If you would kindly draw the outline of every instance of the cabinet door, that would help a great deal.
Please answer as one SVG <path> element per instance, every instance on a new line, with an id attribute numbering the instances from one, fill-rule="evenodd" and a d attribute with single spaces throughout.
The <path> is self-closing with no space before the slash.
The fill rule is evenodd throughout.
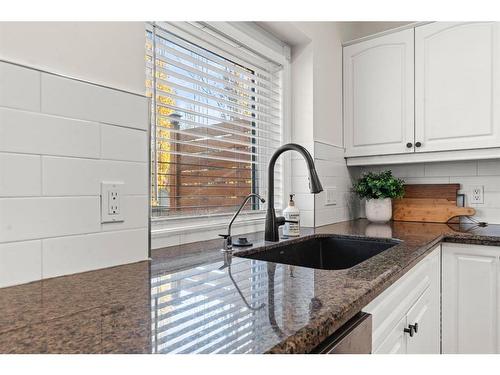
<path id="1" fill-rule="evenodd" d="M 500 253 L 500 248 L 474 245 L 450 244 L 444 243 L 443 248 L 442 281 L 442 349 L 444 354 L 490 353 L 499 353 L 499 341 L 498 322 L 499 316 L 498 257 Z"/>
<path id="2" fill-rule="evenodd" d="M 406 327 L 406 317 L 403 317 L 394 327 L 393 329 L 382 343 L 376 350 L 373 354 L 406 354 L 407 347 L 406 334 L 403 329 Z"/>
<path id="3" fill-rule="evenodd" d="M 416 148 L 417 152 L 452 150 L 496 147 L 500 147 L 500 32 L 499 23 L 491 22 L 438 22 L 415 28 L 415 143 L 420 142 L 421 146 Z"/>
<path id="4" fill-rule="evenodd" d="M 386 290 L 362 310 L 372 314 L 372 347 L 374 353 L 389 351 L 386 341 L 390 336 L 394 338 L 394 327 L 398 326 L 398 330 L 402 332 L 406 325 L 400 326 L 400 321 L 403 317 L 406 320 L 407 315 L 426 290 L 432 295 L 428 314 L 433 316 L 432 320 L 432 324 L 437 325 L 434 332 L 437 336 L 439 341 L 440 293 L 440 267 L 441 247 L 439 244 L 434 250 Z M 426 330 L 431 328 L 431 323 L 426 323 Z M 385 349 L 380 349 L 382 345 Z"/>
<path id="5" fill-rule="evenodd" d="M 344 56 L 344 120 L 346 156 L 364 156 L 413 152 L 413 146 L 408 148 L 405 144 L 414 142 L 414 29 L 409 29 L 345 47 L 343 52 Z"/>
<path id="6" fill-rule="evenodd" d="M 440 327 L 439 304 L 439 294 L 432 288 L 428 288 L 415 304 L 410 310 L 407 315 L 407 325 L 417 325 L 417 331 L 412 337 L 407 333 L 407 354 L 440 354 Z"/>

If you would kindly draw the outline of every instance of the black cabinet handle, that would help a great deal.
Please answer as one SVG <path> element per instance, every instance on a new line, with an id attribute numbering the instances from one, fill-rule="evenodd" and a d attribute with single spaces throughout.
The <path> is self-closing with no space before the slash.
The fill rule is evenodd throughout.
<path id="1" fill-rule="evenodd" d="M 422 143 L 421 142 L 417 142 L 416 141 L 415 146 L 418 148 L 422 146 Z"/>
<path id="2" fill-rule="evenodd" d="M 409 141 L 406 145 L 407 148 L 412 148 L 413 146 L 414 145 L 410 142 Z"/>
<path id="3" fill-rule="evenodd" d="M 404 328 L 404 331 L 405 333 L 409 333 L 410 337 L 413 337 L 415 332 L 414 329 L 415 328 L 411 325 L 409 325 L 409 328 Z"/>
<path id="4" fill-rule="evenodd" d="M 412 325 L 411 324 L 409 325 L 410 329 L 413 328 L 414 332 L 417 333 L 418 333 L 418 323 L 416 323 Z"/>

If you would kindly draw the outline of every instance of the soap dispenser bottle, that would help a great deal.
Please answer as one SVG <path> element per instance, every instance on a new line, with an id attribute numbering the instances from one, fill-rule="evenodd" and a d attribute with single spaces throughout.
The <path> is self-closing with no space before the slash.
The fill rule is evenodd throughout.
<path id="1" fill-rule="evenodd" d="M 299 209 L 295 205 L 293 198 L 295 194 L 290 194 L 290 198 L 287 209 L 284 209 L 283 214 L 286 220 L 295 221 L 298 223 L 293 223 L 287 222 L 284 224 L 283 231 L 284 236 L 292 237 L 300 235 L 300 213 Z"/>

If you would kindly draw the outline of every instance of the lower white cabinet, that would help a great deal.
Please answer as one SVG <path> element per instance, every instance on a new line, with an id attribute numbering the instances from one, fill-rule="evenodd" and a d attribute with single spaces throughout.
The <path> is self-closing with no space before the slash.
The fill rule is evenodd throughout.
<path id="1" fill-rule="evenodd" d="M 407 354 L 407 341 L 406 334 L 404 330 L 407 326 L 407 320 L 405 315 L 403 318 L 398 321 L 390 332 L 385 340 L 375 349 L 372 350 L 373 354 Z"/>
<path id="2" fill-rule="evenodd" d="M 500 353 L 500 335 L 499 331 L 500 311 L 499 301 L 500 297 L 500 247 L 444 243 L 443 247 L 442 270 L 442 352 L 448 354 L 485 353 Z"/>
<path id="3" fill-rule="evenodd" d="M 434 250 L 411 270 L 362 310 L 372 314 L 373 329 L 372 336 L 372 352 L 376 354 L 438 354 L 500 353 L 500 247 L 466 244 L 444 243 Z"/>
<path id="4" fill-rule="evenodd" d="M 437 246 L 433 251 L 411 270 L 363 309 L 363 311 L 372 314 L 373 329 L 372 336 L 372 351 L 376 354 L 440 354 L 440 246 Z"/>

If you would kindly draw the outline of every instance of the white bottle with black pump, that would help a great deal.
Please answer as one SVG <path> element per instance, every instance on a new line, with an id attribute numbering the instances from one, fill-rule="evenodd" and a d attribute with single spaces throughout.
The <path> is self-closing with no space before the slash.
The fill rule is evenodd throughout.
<path id="1" fill-rule="evenodd" d="M 295 194 L 290 194 L 290 199 L 287 208 L 283 210 L 283 215 L 285 218 L 285 220 L 295 221 L 298 223 L 293 223 L 287 222 L 284 224 L 283 231 L 283 236 L 294 237 L 300 235 L 300 213 L 299 209 L 295 205 L 293 198 Z"/>

